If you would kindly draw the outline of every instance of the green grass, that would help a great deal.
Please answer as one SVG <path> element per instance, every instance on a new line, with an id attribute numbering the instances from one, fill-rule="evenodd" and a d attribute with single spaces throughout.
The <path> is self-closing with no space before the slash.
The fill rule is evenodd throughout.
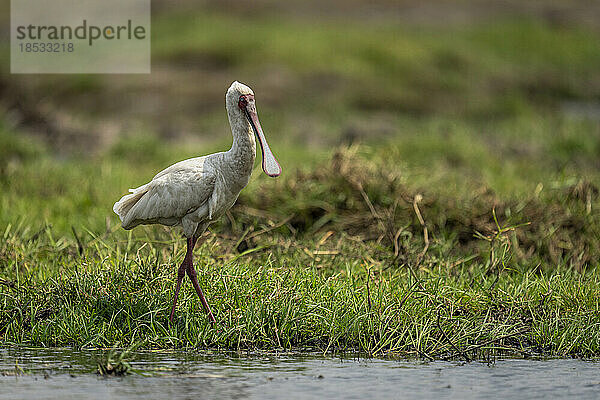
<path id="1" fill-rule="evenodd" d="M 187 280 L 172 324 L 167 321 L 177 266 L 186 250 L 178 232 L 159 227 L 141 227 L 129 232 L 121 230 L 110 206 L 126 188 L 143 182 L 161 167 L 192 151 L 142 138 L 137 152 L 120 142 L 105 154 L 91 159 L 54 159 L 40 146 L 32 150 L 29 142 L 6 130 L 0 136 L 12 149 L 2 156 L 0 231 L 0 332 L 4 343 L 46 346 L 107 347 L 117 343 L 155 348 L 206 347 L 221 349 L 309 349 L 323 351 L 362 351 L 370 354 L 430 358 L 484 358 L 497 353 L 593 356 L 600 355 L 598 245 L 599 234 L 597 172 L 572 164 L 557 171 L 551 168 L 557 160 L 574 158 L 577 146 L 559 146 L 560 138 L 546 146 L 563 150 L 545 152 L 536 165 L 529 154 L 531 173 L 517 174 L 527 164 L 517 155 L 494 156 L 496 148 L 476 141 L 468 126 L 455 126 L 444 151 L 434 139 L 440 132 L 436 124 L 422 130 L 421 141 L 408 136 L 383 152 L 375 145 L 339 149 L 333 154 L 312 155 L 311 161 L 298 164 L 302 150 L 276 148 L 286 171 L 283 177 L 273 181 L 256 172 L 228 218 L 217 223 L 195 255 L 200 281 L 220 324 L 212 328 Z M 564 121 L 570 131 L 582 129 L 576 140 L 587 141 L 590 128 Z M 429 247 L 423 254 L 425 243 L 415 204 L 428 228 Z M 588 172 L 564 176 L 569 168 Z M 436 172 L 423 175 L 427 163 Z M 515 187 L 497 181 L 515 179 Z M 136 153 L 153 157 L 137 158 Z"/>
<path id="2" fill-rule="evenodd" d="M 326 273 L 300 250 L 272 250 L 257 259 L 246 257 L 224 262 L 212 257 L 219 250 L 214 240 L 199 251 L 200 283 L 208 295 L 219 323 L 217 330 L 210 326 L 195 295 L 186 287 L 173 325 L 167 319 L 173 287 L 173 263 L 183 255 L 182 247 L 174 240 L 166 244 L 154 242 L 140 250 L 139 244 L 133 244 L 130 253 L 126 253 L 127 243 L 105 246 L 99 243 L 96 250 L 88 250 L 82 259 L 64 254 L 52 269 L 56 272 L 38 271 L 33 277 L 24 270 L 19 284 L 4 293 L 3 308 L 10 313 L 2 320 L 4 342 L 50 346 L 106 347 L 116 343 L 135 343 L 139 341 L 156 348 L 189 346 L 234 349 L 309 348 L 323 351 L 356 349 L 378 355 L 440 357 L 455 353 L 455 346 L 476 357 L 492 347 L 529 354 L 594 356 L 598 351 L 598 274 L 564 270 L 545 275 L 529 272 L 521 274 L 507 273 L 491 288 L 496 277 L 483 275 L 483 270 L 461 267 L 449 269 L 445 264 L 419 273 L 422 287 L 415 285 L 407 270 L 383 270 L 379 266 L 342 256 L 327 262 Z M 39 260 L 38 252 L 69 253 L 65 248 L 46 246 L 37 251 L 27 251 Z M 368 289 L 364 270 L 368 266 L 373 274 Z M 469 348 L 487 343 L 484 350 L 472 353 Z"/>
<path id="3" fill-rule="evenodd" d="M 600 42 L 596 28 L 566 21 L 561 25 L 542 18 L 497 18 L 479 23 L 433 26 L 381 21 L 287 15 L 275 18 L 264 9 L 251 13 L 227 13 L 211 8 L 180 12 L 160 10 L 152 17 L 153 75 L 131 77 L 90 75 L 0 76 L 3 86 L 0 131 L 0 342 L 37 346 L 253 349 L 293 348 L 326 351 L 360 351 L 375 355 L 476 359 L 498 354 L 599 357 L 600 353 L 600 213 L 600 130 L 597 119 L 600 90 Z M 147 182 L 157 171 L 181 159 L 222 150 L 231 144 L 223 106 L 223 91 L 235 78 L 255 88 L 262 126 L 283 167 L 283 175 L 273 181 L 258 168 L 228 216 L 215 224 L 195 253 L 200 282 L 220 324 L 212 329 L 187 279 L 172 324 L 167 319 L 178 265 L 186 249 L 178 231 L 159 227 L 139 227 L 130 232 L 122 230 L 111 206 L 127 189 Z M 576 112 L 591 109 L 591 116 Z"/>

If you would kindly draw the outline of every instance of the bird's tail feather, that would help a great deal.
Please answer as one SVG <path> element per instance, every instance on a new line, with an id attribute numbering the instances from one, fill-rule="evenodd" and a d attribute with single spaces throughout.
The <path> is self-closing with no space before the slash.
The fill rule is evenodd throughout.
<path id="1" fill-rule="evenodd" d="M 118 215 L 122 222 L 124 222 L 128 213 L 133 207 L 147 191 L 146 191 L 144 187 L 142 187 L 135 189 L 130 189 L 131 193 L 122 197 L 120 200 L 115 203 L 113 207 L 113 211 Z M 123 227 L 127 229 L 124 225 Z"/>

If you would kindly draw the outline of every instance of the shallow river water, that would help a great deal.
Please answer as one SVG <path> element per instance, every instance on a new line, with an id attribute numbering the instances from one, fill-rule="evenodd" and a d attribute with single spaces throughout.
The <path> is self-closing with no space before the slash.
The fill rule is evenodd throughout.
<path id="1" fill-rule="evenodd" d="M 541 399 L 555 398 L 600 399 L 600 362 L 563 359 L 538 361 L 509 359 L 488 363 L 393 361 L 370 359 L 321 357 L 312 355 L 225 355 L 190 352 L 138 352 L 130 364 L 145 375 L 134 374 L 124 377 L 103 378 L 94 373 L 101 352 L 55 349 L 0 349 L 0 399 L 110 399 L 114 398 L 153 399 L 210 399 L 214 398 L 309 399 L 345 398 L 368 399 L 464 399 L 487 398 L 512 399 L 522 398 Z"/>

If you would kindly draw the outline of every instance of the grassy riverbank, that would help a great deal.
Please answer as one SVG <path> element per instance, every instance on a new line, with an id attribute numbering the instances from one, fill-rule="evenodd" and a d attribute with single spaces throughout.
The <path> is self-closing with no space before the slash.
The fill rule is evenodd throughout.
<path id="1" fill-rule="evenodd" d="M 320 7 L 314 2 L 272 3 L 169 2 L 153 0 L 152 75 L 8 75 L 8 58 L 0 58 L 0 185 L 0 344 L 38 346 L 171 348 L 355 350 L 379 356 L 480 359 L 502 352 L 520 355 L 600 357 L 600 62 L 599 7 L 564 1 L 531 4 L 479 1 L 451 5 L 446 2 L 347 2 Z M 181 159 L 222 150 L 231 144 L 222 95 L 234 79 L 254 87 L 262 127 L 284 170 L 280 179 L 269 179 L 257 169 L 232 211 L 212 227 L 195 253 L 199 280 L 220 323 L 216 330 L 210 326 L 187 279 L 183 287 L 174 323 L 167 322 L 176 271 L 185 251 L 179 232 L 160 227 L 139 227 L 129 233 L 120 228 L 111 206 L 127 189 L 147 182 L 157 171 Z M 8 22 L 8 10 L 1 9 L 0 18 Z"/>
<path id="2" fill-rule="evenodd" d="M 186 280 L 173 325 L 167 319 L 173 290 L 176 266 L 184 254 L 184 242 L 176 233 L 161 227 L 143 227 L 131 232 L 123 231 L 110 211 L 112 202 L 127 188 L 147 180 L 155 170 L 189 152 L 176 146 L 147 145 L 156 157 L 141 163 L 122 157 L 118 146 L 105 154 L 88 159 L 55 160 L 42 147 L 5 131 L 1 136 L 11 156 L 3 156 L 2 173 L 0 267 L 0 333 L 3 342 L 39 346 L 109 347 L 116 344 L 158 348 L 187 347 L 238 349 L 308 348 L 323 351 L 358 350 L 377 355 L 417 356 L 424 358 L 484 358 L 499 351 L 521 354 L 597 356 L 600 352 L 599 232 L 597 174 L 571 175 L 553 173 L 541 160 L 526 176 L 509 167 L 496 169 L 493 147 L 465 151 L 457 144 L 471 131 L 459 126 L 446 147 L 463 159 L 459 168 L 443 168 L 444 158 L 429 175 L 408 157 L 410 166 L 393 164 L 394 153 L 420 147 L 423 143 L 391 142 L 386 153 L 369 146 L 343 148 L 316 156 L 301 167 L 287 168 L 283 177 L 272 181 L 257 171 L 228 217 L 216 225 L 196 252 L 200 281 L 220 323 L 217 329 L 211 328 L 192 289 Z M 296 149 L 278 148 L 282 161 L 301 156 Z M 513 185 L 494 184 L 500 191 L 493 190 L 488 182 L 502 182 L 513 174 Z M 505 158 L 503 165 L 520 164 L 518 154 Z M 436 129 L 422 132 L 424 138 L 440 134 Z"/>

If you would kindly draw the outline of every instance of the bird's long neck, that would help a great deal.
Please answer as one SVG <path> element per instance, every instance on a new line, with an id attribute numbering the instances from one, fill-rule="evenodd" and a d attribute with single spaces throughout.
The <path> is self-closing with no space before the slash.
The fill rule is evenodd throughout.
<path id="1" fill-rule="evenodd" d="M 228 112 L 229 119 L 232 131 L 233 139 L 233 143 L 231 148 L 226 154 L 226 159 L 231 164 L 234 171 L 242 177 L 249 177 L 252 171 L 256 155 L 256 143 L 253 131 L 247 119 L 241 114 L 237 112 Z"/>

